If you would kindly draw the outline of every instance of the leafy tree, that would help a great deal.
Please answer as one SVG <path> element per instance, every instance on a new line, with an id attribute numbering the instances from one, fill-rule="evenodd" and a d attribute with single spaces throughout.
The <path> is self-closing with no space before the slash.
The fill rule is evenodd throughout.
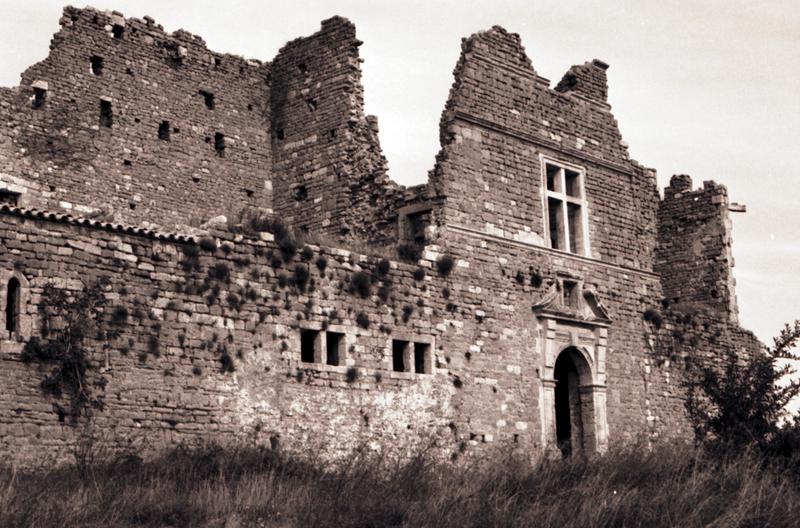
<path id="1" fill-rule="evenodd" d="M 694 429 L 696 440 L 718 453 L 738 452 L 751 447 L 756 447 L 766 453 L 775 449 L 776 443 L 786 443 L 786 432 L 780 428 L 781 419 L 785 417 L 787 403 L 800 393 L 800 380 L 785 381 L 794 371 L 789 364 L 780 364 L 783 359 L 799 359 L 792 350 L 800 338 L 800 319 L 791 326 L 787 324 L 771 346 L 744 359 L 732 349 L 725 350 L 725 360 L 721 367 L 703 366 L 693 371 L 687 382 L 688 396 L 686 402 L 686 407 Z"/>

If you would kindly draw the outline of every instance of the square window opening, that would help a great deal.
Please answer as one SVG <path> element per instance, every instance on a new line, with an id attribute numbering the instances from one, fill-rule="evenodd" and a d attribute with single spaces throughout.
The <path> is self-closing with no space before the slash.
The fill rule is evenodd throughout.
<path id="1" fill-rule="evenodd" d="M 344 343 L 344 334 L 333 332 L 326 332 L 326 346 L 327 354 L 326 363 L 329 365 L 339 365 L 342 357 L 342 347 Z"/>
<path id="2" fill-rule="evenodd" d="M 122 39 L 124 35 L 124 30 L 125 32 L 124 26 L 118 24 L 114 24 L 112 27 L 112 34 L 115 39 Z"/>

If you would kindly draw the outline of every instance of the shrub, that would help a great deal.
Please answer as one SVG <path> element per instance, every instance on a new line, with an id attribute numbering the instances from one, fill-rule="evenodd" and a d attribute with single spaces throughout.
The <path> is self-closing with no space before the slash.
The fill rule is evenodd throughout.
<path id="1" fill-rule="evenodd" d="M 404 323 L 407 323 L 412 315 L 414 310 L 413 306 L 407 304 L 403 306 L 402 310 L 403 312 L 402 319 Z"/>
<path id="2" fill-rule="evenodd" d="M 442 290 L 442 295 L 444 299 L 449 299 L 450 297 L 451 292 L 450 292 L 449 288 L 445 287 Z"/>
<path id="3" fill-rule="evenodd" d="M 371 292 L 371 276 L 362 270 L 351 275 L 350 280 L 350 290 L 356 292 L 361 297 L 365 299 L 369 297 Z"/>
<path id="4" fill-rule="evenodd" d="M 352 383 L 356 382 L 359 376 L 359 374 L 358 370 L 354 367 L 349 367 L 347 371 L 346 372 L 346 380 L 348 383 Z"/>
<path id="5" fill-rule="evenodd" d="M 313 257 L 314 254 L 312 248 L 306 245 L 303 249 L 301 253 L 301 260 L 306 261 L 304 262 L 310 261 Z"/>
<path id="6" fill-rule="evenodd" d="M 199 240 L 198 244 L 201 249 L 207 252 L 213 252 L 217 250 L 217 245 L 215 239 L 210 237 L 204 237 Z"/>
<path id="7" fill-rule="evenodd" d="M 525 279 L 524 275 L 522 271 L 517 271 L 515 278 L 516 282 L 521 285 L 524 284 Z"/>
<path id="8" fill-rule="evenodd" d="M 686 408 L 694 429 L 696 440 L 710 448 L 712 452 L 722 455 L 741 452 L 754 447 L 767 454 L 773 449 L 775 440 L 779 436 L 781 419 L 786 415 L 786 405 L 800 393 L 800 380 L 790 378 L 794 371 L 788 363 L 780 365 L 783 360 L 799 359 L 793 350 L 800 337 L 800 319 L 791 326 L 786 325 L 771 347 L 764 351 L 755 351 L 746 358 L 741 358 L 734 346 L 723 349 L 724 361 L 720 368 L 712 365 L 702 365 L 690 370 L 687 386 Z"/>
<path id="9" fill-rule="evenodd" d="M 128 309 L 124 306 L 120 305 L 113 308 L 111 319 L 111 324 L 119 326 L 126 324 L 129 314 Z"/>
<path id="10" fill-rule="evenodd" d="M 651 307 L 646 309 L 643 315 L 644 320 L 650 322 L 656 329 L 660 329 L 663 323 L 663 318 L 660 312 L 655 307 Z"/>
<path id="11" fill-rule="evenodd" d="M 228 265 L 224 262 L 220 262 L 215 264 L 208 269 L 208 276 L 212 279 L 223 281 L 227 281 L 230 276 L 230 270 Z"/>
<path id="12" fill-rule="evenodd" d="M 318 268 L 320 272 L 324 272 L 327 266 L 327 258 L 321 255 L 316 259 L 315 264 L 317 268 Z"/>
<path id="13" fill-rule="evenodd" d="M 361 328 L 368 329 L 370 325 L 370 320 L 366 313 L 365 314 L 363 311 L 358 313 L 356 317 L 356 321 L 357 325 L 361 327 Z"/>
<path id="14" fill-rule="evenodd" d="M 436 260 L 437 269 L 440 275 L 447 277 L 451 272 L 454 266 L 454 259 L 449 255 L 442 255 Z"/>
<path id="15" fill-rule="evenodd" d="M 381 259 L 376 266 L 376 271 L 379 276 L 385 276 L 389 273 L 391 265 L 389 260 L 385 259 Z"/>
<path id="16" fill-rule="evenodd" d="M 385 284 L 378 289 L 377 295 L 382 302 L 387 302 L 390 296 L 390 290 Z"/>
<path id="17" fill-rule="evenodd" d="M 398 245 L 397 249 L 398 257 L 402 260 L 409 262 L 417 262 L 421 258 L 422 254 L 423 247 L 417 244 L 411 243 L 403 243 Z"/>
<path id="18" fill-rule="evenodd" d="M 533 272 L 531 276 L 530 283 L 533 288 L 539 288 L 542 284 L 543 282 L 543 278 L 540 272 L 538 270 Z"/>
<path id="19" fill-rule="evenodd" d="M 416 268 L 413 273 L 413 277 L 415 281 L 420 281 L 424 280 L 426 276 L 426 272 L 424 268 Z"/>
<path id="20" fill-rule="evenodd" d="M 304 290 L 308 282 L 309 278 L 309 271 L 307 266 L 299 263 L 295 265 L 293 272 L 293 278 L 296 285 L 302 290 Z"/>

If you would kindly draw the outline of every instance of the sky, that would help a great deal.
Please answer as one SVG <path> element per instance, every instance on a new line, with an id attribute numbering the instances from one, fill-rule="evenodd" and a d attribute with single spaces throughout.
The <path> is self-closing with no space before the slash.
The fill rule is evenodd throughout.
<path id="1" fill-rule="evenodd" d="M 589 2 L 556 0 L 494 1 L 451 0 L 433 1 L 330 0 L 326 1 L 206 0 L 92 0 L 93 7 L 121 11 L 126 17 L 150 15 L 169 32 L 181 28 L 204 37 L 210 49 L 269 61 L 288 40 L 317 31 L 321 20 L 338 14 L 354 21 L 360 39 L 366 112 L 378 116 L 381 140 L 392 178 L 403 184 L 424 183 L 438 149 L 438 123 L 452 80 L 452 72 L 460 53 L 461 38 L 497 24 L 519 34 L 537 72 L 555 84 L 570 66 L 598 57 L 609 64 L 609 100 L 634 160 L 657 170 L 662 188 L 673 174 L 691 174 L 696 186 L 712 179 L 727 186 L 731 201 L 747 204 L 747 213 L 732 214 L 736 281 L 741 323 L 769 345 L 784 323 L 800 318 L 800 148 L 800 3 L 796 0 L 770 1 L 748 0 L 654 0 Z M 50 37 L 57 31 L 63 0 L 0 0 L 0 86 L 14 86 L 24 68 L 47 56 Z"/>

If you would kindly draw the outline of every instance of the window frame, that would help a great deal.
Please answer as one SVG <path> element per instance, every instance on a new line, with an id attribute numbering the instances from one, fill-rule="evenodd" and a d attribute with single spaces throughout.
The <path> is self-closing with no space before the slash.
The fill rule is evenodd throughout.
<path id="1" fill-rule="evenodd" d="M 588 215 L 588 203 L 585 182 L 586 171 L 584 167 L 564 162 L 544 155 L 540 155 L 542 200 L 544 236 L 546 247 L 553 250 L 578 256 L 591 257 Z M 560 216 L 562 223 L 560 235 L 563 239 L 563 248 L 554 247 L 551 235 L 550 212 L 550 199 L 560 201 Z M 580 228 L 581 238 L 575 245 L 577 251 L 572 251 L 569 214 L 569 203 L 579 207 L 580 215 Z M 568 194 L 566 184 L 566 171 L 577 173 L 579 197 Z M 558 185 L 554 186 L 557 190 L 549 190 L 548 185 L 548 166 L 558 167 Z"/>

